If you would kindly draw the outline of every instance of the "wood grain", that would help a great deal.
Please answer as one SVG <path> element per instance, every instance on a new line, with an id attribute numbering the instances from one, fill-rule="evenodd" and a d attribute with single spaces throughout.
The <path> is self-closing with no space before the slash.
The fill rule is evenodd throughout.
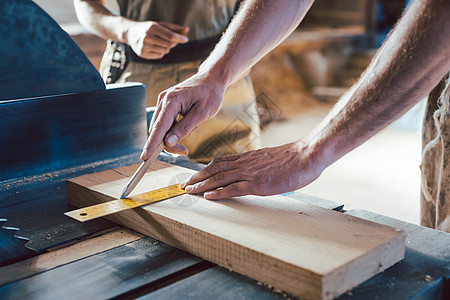
<path id="1" fill-rule="evenodd" d="M 109 216 L 108 219 L 242 274 L 271 285 L 284 291 L 306 299 L 331 299 L 354 287 L 402 259 L 405 251 L 405 235 L 402 231 L 386 226 L 308 204 L 301 201 L 282 196 L 260 197 L 252 196 L 240 197 L 219 201 L 208 201 L 199 196 L 181 195 L 171 199 L 143 207 L 125 211 Z M 120 196 L 121 189 L 138 166 L 134 165 L 75 178 L 67 181 L 66 188 L 67 195 L 73 205 L 82 207 L 116 199 Z M 190 175 L 193 171 L 161 162 L 155 162 L 131 195 L 138 194 L 179 182 Z"/>

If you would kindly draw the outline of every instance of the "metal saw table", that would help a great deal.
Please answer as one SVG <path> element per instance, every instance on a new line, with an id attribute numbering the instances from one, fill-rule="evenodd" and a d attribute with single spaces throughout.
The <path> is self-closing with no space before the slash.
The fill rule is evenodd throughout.
<path id="1" fill-rule="evenodd" d="M 290 296 L 244 276 L 235 273 L 153 239 L 128 230 L 102 219 L 80 223 L 62 214 L 71 209 L 65 194 L 65 180 L 85 174 L 119 167 L 139 162 L 139 155 L 146 136 L 148 117 L 146 112 L 144 87 L 140 84 L 106 85 L 81 51 L 56 23 L 33 3 L 26 0 L 0 1 L 0 5 L 2 46 L 0 52 L 4 59 L 0 65 L 5 72 L 0 76 L 0 139 L 4 145 L 0 149 L 0 299 L 104 299 L 108 298 L 175 299 L 280 299 Z M 450 299 L 450 238 L 449 234 L 360 210 L 352 210 L 345 213 L 402 229 L 408 234 L 404 260 L 343 295 L 339 299 Z M 342 210 L 343 204 L 294 193 L 287 196 L 337 210 Z M 159 156 L 160 160 L 198 170 L 202 165 L 164 153 Z M 30 47 L 16 36 L 27 37 L 35 43 Z"/>
<path id="2" fill-rule="evenodd" d="M 31 239 L 29 244 L 38 250 L 17 262 L 0 267 L 0 294 L 2 299 L 41 299 L 113 298 L 128 299 L 141 297 L 145 299 L 282 299 L 285 295 L 249 278 L 232 272 L 155 240 L 116 226 L 104 220 L 92 221 L 84 225 L 61 215 L 69 208 L 64 193 L 64 177 L 29 183 L 34 193 L 41 194 L 34 199 L 42 205 L 40 212 L 46 215 L 40 217 L 30 211 L 19 216 L 14 214 L 14 209 L 0 209 L 1 216 L 13 216 L 11 223 L 22 226 L 21 234 Z M 408 232 L 405 260 L 343 295 L 339 299 L 448 299 L 450 288 L 450 238 L 449 234 L 360 210 L 353 210 L 345 213 L 399 228 Z M 89 172 L 110 168 L 130 163 L 130 157 L 108 162 L 98 167 L 88 168 Z M 162 154 L 160 160 L 195 168 L 200 165 Z M 314 201 L 329 208 L 341 209 L 342 205 L 310 197 L 307 201 Z M 60 209 L 47 209 L 51 203 L 61 203 Z M 31 216 L 39 226 L 34 225 L 27 219 Z M 294 193 L 288 196 L 294 197 L 299 196 Z"/>

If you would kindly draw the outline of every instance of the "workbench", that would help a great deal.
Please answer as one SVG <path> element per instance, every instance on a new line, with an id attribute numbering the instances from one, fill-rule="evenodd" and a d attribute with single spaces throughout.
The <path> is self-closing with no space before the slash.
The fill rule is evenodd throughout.
<path id="1" fill-rule="evenodd" d="M 104 219 L 96 219 L 83 224 L 63 214 L 73 209 L 66 196 L 65 183 L 70 178 L 138 163 L 142 145 L 145 141 L 151 112 L 145 113 L 145 88 L 140 84 L 104 85 L 100 76 L 81 51 L 53 20 L 31 1 L 27 0 L 1 1 L 0 12 L 4 21 L 0 25 L 2 46 L 0 53 L 4 59 L 0 64 L 5 71 L 0 76 L 0 125 L 0 139 L 4 145 L 0 149 L 0 299 L 104 299 L 108 298 L 175 299 L 282 299 L 290 296 L 271 287 L 213 264 L 151 238 L 121 227 Z M 404 230 L 407 234 L 404 260 L 340 296 L 340 299 L 450 299 L 450 234 L 360 210 L 345 211 L 343 204 L 294 192 L 285 196 Z M 162 153 L 159 160 L 196 170 L 204 167 L 185 158 Z M 25 19 L 34 21 L 21 26 L 12 26 Z M 23 40 L 38 39 L 36 43 L 26 44 Z"/>
<path id="2" fill-rule="evenodd" d="M 35 195 L 37 202 L 52 209 L 41 210 L 28 222 L 42 225 L 28 227 L 26 222 L 21 222 L 21 235 L 33 237 L 28 245 L 37 250 L 27 258 L 0 268 L 0 294 L 2 299 L 35 299 L 106 298 L 179 299 L 183 298 L 210 299 L 280 299 L 290 296 L 244 276 L 235 273 L 153 239 L 117 226 L 105 220 L 95 220 L 85 223 L 79 223 L 64 216 L 63 212 L 69 209 L 64 192 L 64 174 L 57 174 L 50 178 L 40 178 L 25 191 L 29 196 Z M 407 233 L 405 260 L 343 295 L 338 299 L 447 299 L 450 294 L 450 235 L 442 232 L 386 217 L 363 210 L 351 210 L 344 213 L 402 229 Z M 97 171 L 136 162 L 139 153 L 116 160 L 112 160 L 94 167 L 88 165 L 89 171 Z M 158 159 L 198 170 L 202 165 L 191 162 L 184 158 L 176 157 L 163 153 Z M 343 205 L 310 196 L 307 200 L 330 209 L 343 211 Z M 295 198 L 300 194 L 296 192 L 286 196 Z M 46 203 L 62 203 L 62 205 L 46 205 Z M 11 223 L 20 222 L 12 216 Z M 69 172 L 73 177 L 78 174 Z M 81 168 L 79 174 L 86 171 Z"/>

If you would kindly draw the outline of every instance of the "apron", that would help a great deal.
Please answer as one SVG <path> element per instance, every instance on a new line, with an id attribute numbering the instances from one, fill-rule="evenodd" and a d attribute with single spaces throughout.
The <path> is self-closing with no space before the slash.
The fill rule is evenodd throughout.
<path id="1" fill-rule="evenodd" d="M 139 21 L 163 21 L 190 27 L 188 34 L 189 43 L 177 46 L 170 51 L 176 54 L 170 53 L 160 60 L 144 60 L 137 57 L 127 45 L 109 41 L 102 60 L 100 71 L 106 83 L 142 82 L 146 87 L 146 102 L 148 107 L 155 106 L 160 92 L 186 79 L 195 74 L 199 66 L 213 48 L 228 25 L 235 12 L 237 4 L 235 0 L 135 0 L 118 0 L 121 15 L 128 18 Z M 260 132 L 259 121 L 254 90 L 249 75 L 236 82 L 225 91 L 222 107 L 215 117 L 201 124 L 198 130 L 182 141 L 189 151 L 189 159 L 200 162 L 209 162 L 213 157 L 244 152 L 255 149 L 260 147 Z"/>
<path id="2" fill-rule="evenodd" d="M 450 160 L 450 80 L 448 74 L 429 95 L 423 128 L 423 133 L 422 140 L 423 144 L 421 170 L 422 174 L 421 195 L 421 225 L 448 232 L 450 232 L 450 168 L 449 164 Z"/>

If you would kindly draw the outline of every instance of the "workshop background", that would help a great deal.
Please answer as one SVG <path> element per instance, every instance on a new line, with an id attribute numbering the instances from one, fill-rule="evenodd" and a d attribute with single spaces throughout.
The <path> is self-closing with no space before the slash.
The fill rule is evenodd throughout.
<path id="1" fill-rule="evenodd" d="M 256 91 L 262 125 L 262 146 L 275 146 L 301 138 L 323 118 L 347 88 L 355 82 L 367 65 L 407 3 L 403 0 L 344 0 L 336 1 L 316 0 L 310 12 L 297 30 L 286 40 L 253 68 L 251 74 Z M 365 144 L 343 158 L 325 171 L 318 180 L 304 188 L 300 192 L 344 203 L 347 210 L 359 208 L 413 223 L 419 224 L 421 129 L 425 101 L 421 101 L 411 111 Z M 97 69 L 106 44 L 104 40 L 88 32 L 78 21 L 75 14 L 72 0 L 34 0 L 68 32 L 86 54 Z M 107 0 L 111 10 L 118 10 L 113 0 Z"/>

